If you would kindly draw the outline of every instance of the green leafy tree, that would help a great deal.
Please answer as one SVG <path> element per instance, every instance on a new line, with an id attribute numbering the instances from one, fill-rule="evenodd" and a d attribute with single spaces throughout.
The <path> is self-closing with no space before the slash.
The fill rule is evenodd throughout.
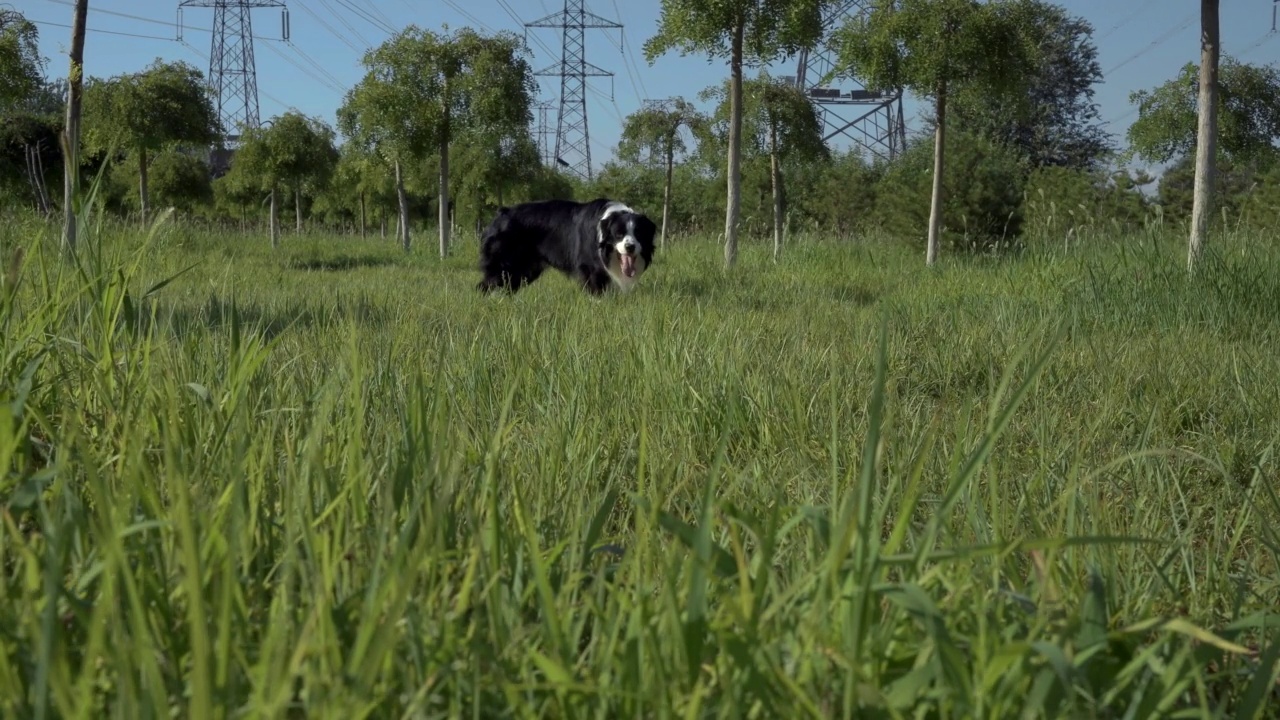
<path id="1" fill-rule="evenodd" d="M 29 99 L 42 86 L 45 62 L 38 50 L 39 35 L 37 27 L 21 13 L 10 8 L 0 7 L 0 116 L 8 115 L 14 107 Z"/>
<path id="2" fill-rule="evenodd" d="M 153 198 L 163 206 L 172 207 L 181 212 L 189 213 L 213 201 L 213 193 L 210 169 L 207 163 L 193 152 L 184 152 L 174 149 L 158 154 L 153 161 L 151 178 Z"/>
<path id="3" fill-rule="evenodd" d="M 376 205 L 395 202 L 395 187 L 391 180 L 391 173 L 383 159 L 354 143 L 347 142 L 340 148 L 338 161 L 327 193 L 329 206 L 347 208 L 357 220 L 360 237 L 366 237 L 370 200 Z"/>
<path id="4" fill-rule="evenodd" d="M 278 194 L 281 189 L 288 189 L 294 193 L 298 232 L 302 230 L 301 196 L 304 190 L 317 191 L 327 182 L 337 161 L 338 152 L 334 145 L 334 131 L 324 122 L 291 110 L 271 120 L 262 127 L 245 129 L 241 136 L 241 146 L 233 161 L 253 184 L 270 193 L 270 234 L 272 246 L 277 247 L 279 243 L 278 212 L 279 205 Z"/>
<path id="5" fill-rule="evenodd" d="M 928 206 L 928 199 L 935 194 L 933 169 L 937 151 L 925 140 L 910 143 L 905 153 L 887 168 L 876 192 L 876 221 L 879 226 L 894 235 L 919 239 L 939 212 L 949 219 L 940 237 L 954 251 L 974 252 L 1010 244 L 1021 235 L 1024 209 L 1024 189 L 1028 170 L 1025 159 L 1012 148 L 983 136 L 959 129 L 947 134 L 945 151 L 949 161 L 944 167 L 942 200 L 944 204 L 937 213 Z"/>
<path id="6" fill-rule="evenodd" d="M 148 180 L 149 156 L 175 144 L 208 145 L 216 140 L 220 131 L 218 120 L 209 90 L 200 71 L 187 63 L 156 61 L 142 71 L 101 80 L 91 80 L 85 87 L 84 108 L 86 144 L 90 150 L 113 151 L 119 148 L 127 149 L 137 159 L 140 209 L 143 223 L 147 221 L 149 210 Z"/>
<path id="7" fill-rule="evenodd" d="M 1063 167 L 1079 169 L 1098 169 L 1112 151 L 1111 141 L 1102 123 L 1095 97 L 1095 86 L 1104 80 L 1091 24 L 1083 18 L 1071 15 L 1063 6 L 1042 0 L 1032 0 L 1029 4 L 1029 24 L 1038 28 L 1041 36 L 1040 52 L 1030 72 L 1024 92 L 994 95 L 981 87 L 960 89 L 952 98 L 951 119 L 961 126 L 1017 148 L 1029 158 L 1033 167 Z"/>
<path id="8" fill-rule="evenodd" d="M 651 65 L 660 56 L 676 48 L 682 56 L 693 53 L 704 54 L 712 58 L 728 58 L 730 71 L 729 103 L 730 107 L 727 140 L 727 197 L 725 227 L 725 262 L 727 268 L 733 266 L 737 253 L 737 238 L 741 199 L 741 184 L 743 101 L 743 64 L 765 64 L 814 44 L 821 38 L 823 13 L 831 0 L 662 0 L 658 31 L 644 46 L 646 58 Z"/>
<path id="9" fill-rule="evenodd" d="M 796 215 L 800 224 L 823 234 L 846 238 L 867 227 L 871 219 L 877 196 L 879 183 L 887 164 L 883 163 L 870 164 L 860 150 L 851 147 L 842 152 L 835 152 L 829 160 L 798 163 L 788 184 L 790 194 L 789 211 Z"/>
<path id="10" fill-rule="evenodd" d="M 529 186 L 539 174 L 541 164 L 536 143 L 526 128 L 509 137 L 475 137 L 456 145 L 458 152 L 457 184 L 461 194 L 474 201 L 478 210 L 506 204 L 508 194 Z"/>
<path id="11" fill-rule="evenodd" d="M 243 163 L 233 163 L 227 173 L 211 182 L 215 205 L 221 214 L 238 216 L 241 232 L 247 232 L 249 212 L 256 206 L 260 206 L 264 192 L 245 172 Z"/>
<path id="12" fill-rule="evenodd" d="M 469 138 L 483 138 L 493 142 L 518 135 L 530 124 L 535 79 L 527 59 L 528 50 L 516 35 L 504 32 L 486 37 L 467 27 L 450 34 L 439 34 L 411 26 L 364 55 L 365 76 L 346 96 L 338 118 L 344 135 L 386 157 L 395 168 L 401 213 L 402 245 L 409 250 L 408 205 L 403 186 L 403 164 L 424 157 L 437 156 L 439 164 L 439 249 L 441 257 L 447 256 L 449 245 L 449 162 L 451 145 Z"/>
<path id="13" fill-rule="evenodd" d="M 1276 145 L 1280 140 L 1280 70 L 1268 65 L 1250 65 L 1225 56 L 1221 58 L 1218 76 L 1219 106 L 1217 150 L 1221 156 L 1240 162 L 1265 160 L 1274 161 L 1277 157 Z M 1139 116 L 1126 132 L 1130 147 L 1125 157 L 1138 157 L 1155 164 L 1164 164 L 1194 153 L 1196 147 L 1199 64 L 1186 64 L 1176 77 L 1153 89 L 1131 93 L 1130 100 L 1138 106 Z"/>
<path id="14" fill-rule="evenodd" d="M 62 130 L 66 82 L 59 80 L 42 82 L 36 90 L 24 100 L 12 104 L 9 110 L 0 113 L 0 197 L 18 199 L 29 192 L 36 208 L 47 215 L 53 210 L 48 184 L 61 169 L 60 136 Z"/>
<path id="15" fill-rule="evenodd" d="M 765 73 L 757 78 L 746 81 L 743 87 L 743 151 L 750 157 L 767 157 L 769 162 L 769 184 L 772 201 L 774 260 L 779 260 L 782 246 L 785 209 L 785 193 L 782 164 L 792 159 L 804 162 L 829 159 L 830 153 L 823 139 L 822 122 L 816 107 L 801 90 L 792 84 L 780 82 Z M 715 115 L 717 127 L 724 127 L 730 111 L 729 97 L 731 90 L 725 85 L 702 92 L 703 99 L 718 99 Z"/>
<path id="16" fill-rule="evenodd" d="M 682 130 L 696 130 L 705 126 L 705 118 L 691 103 L 681 97 L 643 107 L 626 118 L 618 148 L 619 158 L 627 162 L 638 162 L 644 154 L 649 160 L 660 159 L 663 164 L 665 176 L 662 204 L 662 216 L 660 246 L 665 246 L 671 206 L 671 194 L 676 156 L 686 154 L 687 148 Z"/>
<path id="17" fill-rule="evenodd" d="M 933 101 L 934 152 L 926 260 L 932 266 L 938 255 L 943 217 L 943 186 L 948 100 L 954 93 L 979 93 L 991 97 L 1009 95 L 1028 84 L 1029 70 L 1036 67 L 1039 34 L 1028 0 L 892 0 L 879 4 L 873 12 L 856 16 L 837 32 L 837 46 L 843 70 L 861 79 L 867 89 L 882 90 L 906 88 Z"/>

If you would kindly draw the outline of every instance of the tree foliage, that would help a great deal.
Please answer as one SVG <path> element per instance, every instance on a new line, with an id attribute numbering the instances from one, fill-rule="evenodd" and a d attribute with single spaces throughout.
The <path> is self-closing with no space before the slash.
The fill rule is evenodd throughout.
<path id="1" fill-rule="evenodd" d="M 91 79 L 85 86 L 84 102 L 85 150 L 101 152 L 127 151 L 136 157 L 139 174 L 139 196 L 143 222 L 148 214 L 148 156 L 175 144 L 208 145 L 216 140 L 220 132 L 219 123 L 210 92 L 200 70 L 182 61 L 168 62 L 158 59 L 141 71 L 103 79 Z"/>
<path id="2" fill-rule="evenodd" d="M 650 163 L 661 163 L 665 177 L 662 204 L 662 217 L 660 243 L 665 245 L 670 214 L 672 182 L 677 156 L 684 156 L 688 149 L 683 135 L 684 130 L 692 131 L 695 135 L 703 131 L 706 125 L 706 118 L 688 101 L 683 98 L 675 98 L 670 101 L 639 109 L 625 119 L 618 147 L 618 157 L 625 162 L 639 162 L 643 158 Z"/>
<path id="3" fill-rule="evenodd" d="M 742 147 L 748 162 L 763 161 L 769 164 L 769 185 L 773 200 L 773 224 L 775 261 L 781 252 L 785 206 L 784 162 L 794 159 L 803 162 L 828 159 L 831 154 L 823 139 L 822 122 L 816 107 L 801 89 L 792 84 L 781 82 L 764 73 L 744 83 L 743 100 Z M 701 98 L 717 101 L 708 137 L 720 144 L 727 143 L 726 130 L 731 110 L 729 100 L 730 92 L 729 83 L 702 91 Z"/>
<path id="4" fill-rule="evenodd" d="M 1028 172 L 1024 160 L 1015 150 L 980 135 L 958 130 L 948 134 L 945 150 L 949 158 L 942 181 L 944 186 L 941 239 L 951 249 L 961 251 L 981 251 L 1002 243 L 1010 243 L 1020 235 L 1023 218 L 1023 193 Z M 929 200 L 933 178 L 931 170 L 933 150 L 929 142 L 914 142 L 898 161 L 889 166 L 878 189 L 877 224 L 896 235 L 917 241 L 924 236 L 930 217 Z"/>
<path id="5" fill-rule="evenodd" d="M 888 91 L 903 87 L 932 100 L 934 107 L 935 142 L 933 178 L 927 236 L 926 262 L 931 265 L 937 258 L 944 212 L 943 183 L 948 98 L 956 94 L 977 93 L 994 97 L 1011 94 L 1028 84 L 1030 69 L 1036 67 L 1041 32 L 1030 0 L 892 0 L 879 4 L 871 13 L 856 15 L 834 36 L 842 73 L 856 77 L 870 90 Z"/>
<path id="6" fill-rule="evenodd" d="M 1270 66 L 1246 64 L 1224 55 L 1221 60 L 1218 78 L 1219 96 L 1218 147 L 1223 157 L 1242 163 L 1262 161 L 1272 162 L 1276 157 L 1276 144 L 1280 137 L 1280 70 Z M 1130 101 L 1138 106 L 1139 116 L 1126 133 L 1131 147 L 1127 155 L 1162 164 L 1192 154 L 1196 146 L 1199 64 L 1189 63 L 1183 67 L 1177 76 L 1154 89 L 1131 92 Z"/>
<path id="7" fill-rule="evenodd" d="M 263 190 L 286 188 L 293 190 L 322 185 L 328 178 L 337 162 L 338 152 L 335 146 L 335 132 L 326 123 L 296 111 L 289 111 L 270 120 L 261 127 L 246 130 L 241 137 L 241 146 L 233 162 Z"/>
<path id="8" fill-rule="evenodd" d="M 38 49 L 39 35 L 37 27 L 18 11 L 0 6 L 0 115 L 6 115 L 16 106 L 28 99 L 42 85 L 45 63 Z"/>
<path id="9" fill-rule="evenodd" d="M 1041 0 L 1028 2 L 1026 26 L 1037 28 L 1039 52 L 1022 92 L 994 94 L 981 87 L 960 89 L 953 96 L 952 119 L 967 129 L 1015 147 L 1028 157 L 1033 167 L 1098 168 L 1111 151 L 1111 141 L 1105 130 L 1094 98 L 1096 85 L 1103 80 L 1091 24 L 1083 18 L 1071 15 L 1063 6 Z"/>
<path id="10" fill-rule="evenodd" d="M 271 193 L 272 211 L 271 237 L 274 245 L 277 237 L 276 216 L 279 189 L 287 189 L 293 192 L 296 204 L 300 206 L 302 192 L 317 193 L 328 182 L 338 158 L 334 130 L 321 120 L 309 117 L 296 111 L 289 111 L 272 119 L 262 127 L 246 129 L 241 136 L 241 146 L 233 160 L 248 181 L 259 188 Z"/>
<path id="11" fill-rule="evenodd" d="M 528 131 L 536 83 L 527 59 L 528 51 L 518 37 L 505 31 L 486 37 L 467 27 L 445 35 L 411 26 L 364 55 L 365 77 L 347 94 L 339 114 L 339 127 L 354 141 L 381 154 L 397 167 L 424 157 L 436 157 L 439 162 L 439 227 L 441 256 L 448 252 L 449 154 L 451 143 L 470 141 L 491 145 Z M 408 250 L 407 201 L 401 188 L 403 243 Z"/>
<path id="12" fill-rule="evenodd" d="M 744 64 L 763 64 L 815 44 L 821 36 L 823 13 L 830 0 L 662 0 L 658 31 L 643 45 L 646 58 L 651 65 L 660 56 L 672 50 L 678 50 L 682 56 L 695 53 L 707 55 L 711 58 L 727 58 L 730 66 L 729 125 L 727 133 L 725 251 L 725 267 L 731 267 L 736 260 L 741 194 L 741 143 Z"/>

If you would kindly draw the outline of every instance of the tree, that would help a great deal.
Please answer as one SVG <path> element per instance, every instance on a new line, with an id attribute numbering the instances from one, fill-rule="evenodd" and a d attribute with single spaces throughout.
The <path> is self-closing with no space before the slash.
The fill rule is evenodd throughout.
<path id="1" fill-rule="evenodd" d="M 774 262 L 780 259 L 783 231 L 785 189 L 783 183 L 782 162 L 793 158 L 802 161 L 827 160 L 831 155 L 824 141 L 822 123 L 815 106 L 801 90 L 792 84 L 780 82 L 762 73 L 761 77 L 744 82 L 743 92 L 743 146 L 749 156 L 769 158 L 769 182 L 772 199 Z M 703 99 L 719 98 L 715 116 L 721 128 L 730 111 L 728 100 L 729 89 L 722 86 L 702 92 Z"/>
<path id="2" fill-rule="evenodd" d="M 261 202 L 263 192 L 244 172 L 242 163 L 233 163 L 230 169 L 227 173 L 212 181 L 212 189 L 217 207 L 221 212 L 236 211 L 239 216 L 241 232 L 247 232 L 248 209 Z"/>
<path id="3" fill-rule="evenodd" d="M 730 69 L 728 146 L 727 151 L 727 196 L 725 230 L 725 268 L 731 268 L 736 260 L 741 188 L 741 144 L 744 64 L 764 64 L 815 44 L 821 36 L 823 12 L 831 0 L 662 0 L 658 32 L 643 45 L 646 59 L 652 65 L 658 57 L 676 48 L 682 56 L 692 53 L 706 54 L 712 58 L 728 57 Z"/>
<path id="4" fill-rule="evenodd" d="M 377 156 L 368 153 L 354 143 L 347 142 L 339 151 L 339 158 L 329 187 L 330 201 L 332 205 L 350 208 L 357 219 L 360 237 L 365 237 L 367 225 L 368 196 L 385 186 L 388 172 Z M 351 200 L 355 200 L 355 206 L 351 205 Z"/>
<path id="5" fill-rule="evenodd" d="M 0 114 L 7 115 L 13 106 L 22 102 L 35 93 L 42 83 L 45 62 L 38 50 L 39 35 L 36 26 L 18 11 L 0 7 Z"/>
<path id="6" fill-rule="evenodd" d="M 532 188 L 542 176 L 544 169 L 541 163 L 536 142 L 528 129 L 522 129 L 516 136 L 504 138 L 476 137 L 454 145 L 453 175 L 455 220 L 461 226 L 480 226 L 488 222 L 495 210 L 516 198 L 525 199 L 530 197 Z"/>
<path id="7" fill-rule="evenodd" d="M 1017 148 L 1028 157 L 1033 167 L 1065 167 L 1083 170 L 1097 170 L 1113 147 L 1101 121 L 1094 88 L 1103 78 L 1097 49 L 1092 40 L 1093 28 L 1086 19 L 1070 15 L 1062 6 L 1041 0 L 1030 0 L 1028 24 L 1038 28 L 1041 36 L 1039 57 L 1030 72 L 1024 92 L 994 96 L 980 88 L 955 94 L 950 114 L 961 126 Z"/>
<path id="8" fill-rule="evenodd" d="M 836 43 L 843 72 L 860 78 L 868 89 L 908 88 L 923 97 L 931 97 L 934 105 L 934 162 L 926 258 L 927 265 L 934 265 L 938 254 L 942 221 L 945 141 L 948 97 L 963 92 L 977 92 L 994 96 L 1008 95 L 1028 81 L 1028 68 L 1036 67 L 1036 30 L 1027 0 L 892 0 L 884 2 L 868 15 L 857 15 L 838 31 Z"/>
<path id="9" fill-rule="evenodd" d="M 516 136 L 532 122 L 531 108 L 535 82 L 524 45 L 515 34 L 504 32 L 486 37 L 467 27 L 450 34 L 438 34 L 412 25 L 365 54 L 362 61 L 367 73 L 346 96 L 338 117 L 342 132 L 360 145 L 384 155 L 395 168 L 401 215 L 403 249 L 409 250 L 408 206 L 403 187 L 403 164 L 416 158 L 435 155 L 439 162 L 439 251 L 442 258 L 447 255 L 449 244 L 449 161 L 451 144 L 471 138 L 499 139 Z"/>
<path id="10" fill-rule="evenodd" d="M 1280 139 L 1280 71 L 1273 67 L 1246 64 L 1225 56 L 1220 58 L 1217 76 L 1217 153 L 1240 164 L 1261 162 L 1265 164 L 1280 159 L 1275 146 Z M 1153 164 L 1164 164 L 1193 153 L 1197 146 L 1200 64 L 1186 64 L 1176 77 L 1153 89 L 1131 93 L 1130 101 L 1138 106 L 1139 116 L 1127 131 L 1128 148 L 1125 158 L 1140 157 Z"/>
<path id="11" fill-rule="evenodd" d="M 1189 241 L 1187 265 L 1189 272 L 1194 272 L 1202 254 L 1212 208 L 1216 157 L 1218 101 L 1218 70 L 1220 50 L 1219 37 L 1219 0 L 1201 0 L 1201 63 L 1199 75 L 1197 147 L 1191 230 Z"/>
<path id="12" fill-rule="evenodd" d="M 0 113 L 0 195 L 17 198 L 26 190 L 30 192 L 36 208 L 46 215 L 52 213 L 52 202 L 48 190 L 49 175 L 60 170 L 59 140 L 64 122 L 66 83 L 63 78 L 48 82 L 41 82 L 37 89 L 25 99 L 11 105 L 9 110 Z"/>
<path id="13" fill-rule="evenodd" d="M 210 168 L 206 162 L 192 153 L 172 149 L 157 155 L 152 162 L 151 189 L 154 198 L 163 206 L 170 206 L 180 211 L 189 213 L 197 207 L 212 202 L 213 196 Z"/>
<path id="14" fill-rule="evenodd" d="M 681 133 L 682 128 L 695 129 L 705 125 L 705 119 L 692 104 L 682 98 L 676 98 L 671 101 L 644 107 L 627 117 L 624 124 L 618 150 L 619 158 L 629 162 L 637 162 L 643 153 L 648 155 L 650 160 L 660 157 L 664 163 L 665 177 L 662 205 L 662 216 L 660 246 L 664 246 L 669 222 L 674 164 L 676 155 L 685 153 L 687 148 Z"/>
<path id="15" fill-rule="evenodd" d="M 146 223 L 149 211 L 148 176 L 148 156 L 174 144 L 209 145 L 218 138 L 220 131 L 218 118 L 210 92 L 199 69 L 182 61 L 166 62 L 158 59 L 142 71 L 89 82 L 85 90 L 85 103 L 88 120 L 87 140 L 91 148 L 101 151 L 113 151 L 121 145 L 136 155 L 138 163 L 141 222 Z"/>
<path id="16" fill-rule="evenodd" d="M 62 141 L 64 157 L 64 208 L 63 251 L 74 254 L 77 244 L 76 221 L 73 200 L 79 189 L 80 131 L 83 78 L 83 53 L 87 11 L 87 0 L 76 0 L 73 15 L 72 39 L 69 57 L 68 89 L 65 126 Z"/>
<path id="17" fill-rule="evenodd" d="M 337 161 L 338 152 L 334 145 L 334 131 L 324 122 L 295 111 L 289 111 L 269 121 L 264 127 L 247 129 L 242 132 L 240 148 L 233 161 L 247 177 L 259 187 L 270 193 L 270 234 L 272 246 L 278 247 L 278 192 L 282 187 L 291 190 L 295 197 L 298 232 L 302 229 L 301 195 L 304 189 L 318 190 L 328 180 Z"/>

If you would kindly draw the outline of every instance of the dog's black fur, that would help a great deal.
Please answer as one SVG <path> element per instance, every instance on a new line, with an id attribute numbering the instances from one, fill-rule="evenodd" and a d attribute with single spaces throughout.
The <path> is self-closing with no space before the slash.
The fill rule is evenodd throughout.
<path id="1" fill-rule="evenodd" d="M 587 292 L 598 296 L 612 284 L 627 290 L 652 263 L 657 227 L 649 218 L 619 202 L 601 198 L 586 203 L 564 200 L 550 200 L 526 203 L 501 208 L 481 236 L 480 268 L 484 276 L 477 288 L 484 293 L 503 288 L 513 293 L 536 280 L 546 268 L 551 267 L 578 281 Z M 623 269 L 628 263 L 634 267 L 635 273 L 628 277 Z"/>

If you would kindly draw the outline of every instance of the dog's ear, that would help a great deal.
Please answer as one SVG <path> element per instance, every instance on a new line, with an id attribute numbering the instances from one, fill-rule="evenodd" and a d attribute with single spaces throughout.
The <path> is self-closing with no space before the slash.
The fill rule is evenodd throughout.
<path id="1" fill-rule="evenodd" d="M 596 235 L 598 246 L 604 247 L 610 244 L 608 223 L 610 218 L 606 217 L 599 220 L 597 224 L 597 231 Z"/>
<path id="2" fill-rule="evenodd" d="M 652 246 L 657 234 L 657 225 L 646 215 L 637 215 L 635 219 L 635 224 L 636 234 L 648 244 Z"/>

